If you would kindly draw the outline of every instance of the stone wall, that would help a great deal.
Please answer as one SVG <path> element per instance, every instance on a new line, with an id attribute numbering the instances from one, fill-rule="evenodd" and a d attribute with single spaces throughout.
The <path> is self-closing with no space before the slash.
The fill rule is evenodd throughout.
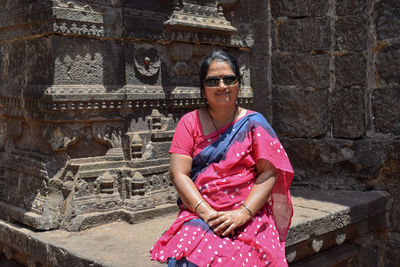
<path id="1" fill-rule="evenodd" d="M 322 190 L 349 189 L 366 191 L 374 189 L 384 189 L 391 193 L 392 209 L 390 216 L 391 227 L 387 232 L 376 239 L 363 240 L 362 244 L 369 255 L 376 259 L 372 266 L 385 263 L 389 266 L 400 261 L 400 198 L 399 194 L 400 170 L 400 7 L 399 1 L 389 0 L 375 1 L 359 0 L 355 1 L 327 0 L 308 1 L 270 1 L 270 32 L 271 48 L 269 52 L 271 71 L 272 103 L 273 126 L 282 139 L 295 171 L 294 185 L 309 187 Z"/>

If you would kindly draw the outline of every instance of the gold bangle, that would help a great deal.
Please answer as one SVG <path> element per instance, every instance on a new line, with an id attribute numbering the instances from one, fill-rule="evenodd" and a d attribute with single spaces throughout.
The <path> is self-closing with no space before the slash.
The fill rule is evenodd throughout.
<path id="1" fill-rule="evenodd" d="M 248 206 L 246 204 L 242 203 L 241 206 L 245 208 L 248 213 L 251 219 L 253 217 L 253 213 L 252 212 Z"/>
<path id="2" fill-rule="evenodd" d="M 203 202 L 205 201 L 202 199 L 198 201 L 195 206 L 193 210 L 195 213 L 196 213 L 198 206 Z"/>

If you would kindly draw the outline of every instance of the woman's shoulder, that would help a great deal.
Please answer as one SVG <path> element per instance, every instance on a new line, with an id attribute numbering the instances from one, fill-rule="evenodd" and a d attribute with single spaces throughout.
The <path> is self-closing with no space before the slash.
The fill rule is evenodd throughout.
<path id="1" fill-rule="evenodd" d="M 194 119 L 198 118 L 198 110 L 196 110 L 198 109 L 194 110 L 184 114 L 180 119 L 182 121 L 186 121 L 193 122 L 194 120 Z"/>
<path id="2" fill-rule="evenodd" d="M 253 111 L 255 110 L 245 109 L 246 115 L 257 113 L 259 112 Z"/>
<path id="3" fill-rule="evenodd" d="M 258 123 L 269 124 L 268 121 L 264 115 L 256 111 L 251 110 L 247 110 L 246 117 L 247 115 L 250 121 L 250 122 L 254 123 Z"/>
<path id="4" fill-rule="evenodd" d="M 250 118 L 257 117 L 261 116 L 262 117 L 264 116 L 260 113 L 256 111 L 248 109 L 245 109 L 245 112 L 244 117 L 248 117 Z"/>
<path id="5" fill-rule="evenodd" d="M 194 130 L 198 128 L 199 128 L 199 116 L 197 108 L 196 110 L 194 110 L 184 114 L 179 120 L 179 124 L 183 124 L 189 130 Z"/>

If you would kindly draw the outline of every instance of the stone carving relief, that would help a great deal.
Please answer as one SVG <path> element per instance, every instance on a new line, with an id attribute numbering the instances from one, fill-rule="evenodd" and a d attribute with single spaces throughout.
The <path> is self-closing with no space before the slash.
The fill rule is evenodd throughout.
<path id="1" fill-rule="evenodd" d="M 231 34 L 236 32 L 236 30 L 225 18 L 223 12 L 222 6 L 220 6 L 215 3 L 211 5 L 202 5 L 191 3 L 184 1 L 177 1 L 176 5 L 173 12 L 168 20 L 163 24 L 167 29 L 182 30 L 188 30 L 192 32 L 202 32 L 205 28 L 209 31 L 213 31 L 218 32 L 222 34 Z"/>
<path id="2" fill-rule="evenodd" d="M 146 185 L 146 180 L 141 173 L 137 171 L 130 170 L 128 171 L 124 171 L 121 173 L 122 177 L 122 184 L 120 190 L 122 199 L 129 199 L 134 196 L 138 195 L 143 196 L 145 195 L 147 190 L 146 191 L 145 183 Z"/>
<path id="3" fill-rule="evenodd" d="M 55 32 L 67 34 L 85 35 L 103 37 L 105 32 L 102 24 L 104 19 L 102 13 L 96 11 L 89 5 L 82 5 L 72 1 L 53 1 L 54 9 L 53 8 L 54 15 L 57 21 L 53 23 L 53 31 Z"/>
<path id="4" fill-rule="evenodd" d="M 174 76 L 184 76 L 188 74 L 189 72 L 188 60 L 192 58 L 192 47 L 182 46 L 178 44 L 173 44 L 170 51 L 172 52 L 171 55 L 172 60 L 176 62 L 172 68 L 172 71 Z"/>
<path id="5" fill-rule="evenodd" d="M 53 125 L 49 126 L 45 124 L 42 128 L 42 133 L 46 140 L 47 139 L 53 151 L 61 151 L 65 150 L 69 146 L 77 142 L 80 138 L 81 134 L 79 128 L 77 129 L 76 127 L 72 128 L 67 126 L 57 126 Z"/>
<path id="6" fill-rule="evenodd" d="M 79 10 L 82 11 L 90 11 L 93 9 L 88 5 L 80 5 L 74 2 L 75 1 L 61 0 L 55 0 L 57 1 L 53 1 L 55 6 L 66 8 Z"/>
<path id="7" fill-rule="evenodd" d="M 96 124 L 92 126 L 93 132 L 93 136 L 97 141 L 101 143 L 105 143 L 111 148 L 118 148 L 122 147 L 122 129 L 120 128 L 102 124 Z"/>
<path id="8" fill-rule="evenodd" d="M 150 127 L 151 131 L 158 130 L 165 130 L 165 127 L 161 127 L 163 126 L 162 121 L 162 119 L 166 118 L 156 109 L 153 109 L 150 118 Z"/>
<path id="9" fill-rule="evenodd" d="M 75 179 L 73 173 L 70 171 L 68 171 L 64 177 L 64 179 L 62 185 L 62 192 L 65 199 L 67 198 L 74 189 L 74 181 Z"/>
<path id="10" fill-rule="evenodd" d="M 93 25 L 89 25 L 82 23 L 80 24 L 75 22 L 69 23 L 63 22 L 61 23 L 53 23 L 53 31 L 56 32 L 69 34 L 86 35 L 93 36 L 104 37 L 104 27 L 102 26 L 91 24 Z"/>
<path id="11" fill-rule="evenodd" d="M 156 48 L 148 44 L 143 44 L 135 46 L 134 65 L 136 70 L 139 74 L 147 77 L 151 77 L 155 75 L 159 72 L 161 64 L 161 60 L 159 54 L 159 53 Z"/>
<path id="12" fill-rule="evenodd" d="M 172 64 L 171 69 L 171 80 L 176 84 L 180 85 L 180 88 L 175 88 L 175 93 L 178 93 L 176 90 L 185 90 L 183 91 L 179 91 L 179 93 L 183 93 L 187 92 L 190 93 L 190 87 L 193 87 L 194 83 L 198 88 L 198 70 L 200 58 L 198 54 L 200 50 L 204 56 L 207 52 L 197 48 L 197 52 L 193 51 L 193 47 L 189 45 L 179 43 L 175 43 L 170 45 L 169 50 L 171 57 Z"/>
<path id="13" fill-rule="evenodd" d="M 94 184 L 95 184 L 96 188 L 96 193 L 99 194 L 113 194 L 115 191 L 115 185 L 114 187 L 115 181 L 115 177 L 108 172 L 105 172 L 104 174 L 97 179 L 96 180 Z"/>
<path id="14" fill-rule="evenodd" d="M 176 1 L 175 7 L 171 15 L 168 20 L 164 22 L 164 37 L 169 40 L 173 40 L 198 43 L 199 42 L 203 42 L 215 44 L 229 43 L 230 41 L 229 36 L 237 32 L 237 31 L 224 16 L 222 6 L 218 5 L 215 1 L 210 1 L 213 3 L 203 4 L 193 3 L 182 0 L 183 1 Z"/>
<path id="15" fill-rule="evenodd" d="M 103 84 L 103 58 L 100 53 L 96 53 L 92 54 L 87 53 L 84 55 L 79 55 L 73 56 L 67 55 L 63 58 L 58 57 L 55 59 L 54 76 L 56 77 L 56 81 L 61 84 Z"/>
<path id="16" fill-rule="evenodd" d="M 134 133 L 130 135 L 130 147 L 131 157 L 134 158 L 141 158 L 142 156 L 142 150 L 143 144 L 142 140 L 138 134 L 136 133 Z"/>
<path id="17" fill-rule="evenodd" d="M 145 189 L 145 185 L 146 181 L 143 176 L 140 172 L 136 171 L 137 172 L 134 172 L 131 182 L 132 194 L 132 196 L 139 195 L 144 195 L 146 191 Z"/>
<path id="18" fill-rule="evenodd" d="M 106 147 L 106 150 L 110 148 L 122 148 L 122 129 L 116 126 L 112 126 L 103 124 L 98 124 L 84 125 L 72 124 L 70 125 L 46 125 L 42 126 L 42 134 L 45 139 L 50 145 L 53 151 L 58 152 L 67 150 L 81 142 L 95 142 Z"/>
<path id="19" fill-rule="evenodd" d="M 159 176 L 155 175 L 153 175 L 147 179 L 145 187 L 146 189 L 146 191 L 150 192 L 155 190 L 159 190 L 164 188 L 168 188 L 170 183 L 168 172 L 164 174 Z"/>

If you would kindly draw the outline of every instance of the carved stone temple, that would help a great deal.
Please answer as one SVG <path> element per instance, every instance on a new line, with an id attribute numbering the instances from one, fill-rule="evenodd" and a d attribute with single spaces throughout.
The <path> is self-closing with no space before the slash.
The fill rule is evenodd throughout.
<path id="1" fill-rule="evenodd" d="M 251 48 L 253 44 L 252 19 L 249 15 L 251 3 L 241 3 L 241 9 L 234 9 L 237 1 L 172 1 L 167 0 L 149 1 L 82 1 L 46 0 L 27 3 L 20 1 L 0 1 L 0 78 L 0 209 L 3 217 L 39 230 L 63 228 L 73 231 L 120 219 L 131 222 L 169 212 L 175 208 L 176 195 L 168 179 L 168 151 L 177 121 L 182 114 L 204 104 L 199 92 L 198 72 L 200 59 L 214 49 L 226 48 L 241 60 L 244 79 L 240 102 L 245 105 L 252 104 L 250 77 Z"/>

